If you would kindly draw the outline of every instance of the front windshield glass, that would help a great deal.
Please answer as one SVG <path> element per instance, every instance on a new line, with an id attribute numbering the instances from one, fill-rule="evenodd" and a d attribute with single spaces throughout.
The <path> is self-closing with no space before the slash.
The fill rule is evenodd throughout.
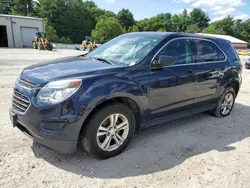
<path id="1" fill-rule="evenodd" d="M 95 58 L 102 58 L 110 61 L 114 63 L 115 64 L 122 64 L 126 66 L 130 66 L 134 65 L 144 58 L 159 42 L 163 37 L 164 36 L 154 35 L 144 35 L 138 36 L 140 35 L 127 34 L 129 35 L 122 35 L 113 39 L 106 43 L 102 45 L 95 50 L 86 55 L 86 57 Z"/>

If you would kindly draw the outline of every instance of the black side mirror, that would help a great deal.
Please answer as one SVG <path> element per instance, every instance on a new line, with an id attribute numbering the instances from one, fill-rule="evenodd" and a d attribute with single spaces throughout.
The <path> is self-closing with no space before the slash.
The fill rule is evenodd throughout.
<path id="1" fill-rule="evenodd" d="M 164 69 L 165 66 L 170 66 L 174 64 L 174 60 L 173 57 L 164 55 L 160 55 L 159 58 L 159 60 L 155 60 L 152 64 L 151 66 L 151 70 L 160 70 Z"/>
<path id="2" fill-rule="evenodd" d="M 160 55 L 159 58 L 159 63 L 164 66 L 170 66 L 174 64 L 174 60 L 172 56 Z"/>

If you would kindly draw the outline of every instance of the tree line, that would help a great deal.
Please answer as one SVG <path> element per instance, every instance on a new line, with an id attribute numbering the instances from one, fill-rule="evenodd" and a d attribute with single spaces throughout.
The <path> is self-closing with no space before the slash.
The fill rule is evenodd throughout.
<path id="1" fill-rule="evenodd" d="M 71 0 L 0 0 L 0 14 L 11 14 L 18 15 L 39 17 L 44 19 L 46 23 L 46 31 L 48 38 L 55 42 L 72 43 L 81 43 L 85 36 L 92 36 L 98 43 L 103 43 L 123 33 L 129 32 L 146 31 L 158 31 L 200 33 L 223 34 L 233 36 L 248 42 L 250 47 L 250 19 L 244 21 L 228 16 L 221 20 L 211 22 L 208 13 L 207 13 L 200 9 L 193 9 L 189 14 L 185 8 L 181 14 L 162 13 L 155 16 L 137 21 L 135 20 L 132 12 L 127 9 L 122 9 L 116 15 L 114 12 L 105 10 L 98 7 L 93 1 Z"/>

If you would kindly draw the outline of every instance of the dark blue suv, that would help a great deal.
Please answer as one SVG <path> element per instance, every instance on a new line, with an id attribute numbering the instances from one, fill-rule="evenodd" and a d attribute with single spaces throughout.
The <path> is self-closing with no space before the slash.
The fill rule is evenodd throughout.
<path id="1" fill-rule="evenodd" d="M 141 32 L 122 35 L 108 42 L 86 55 L 59 59 L 28 67 L 23 70 L 15 85 L 10 116 L 14 126 L 17 127 L 38 142 L 63 153 L 70 153 L 75 151 L 78 144 L 83 147 L 86 152 L 101 158 L 109 158 L 122 152 L 129 143 L 136 132 L 143 128 L 205 111 L 209 111 L 217 117 L 224 117 L 230 114 L 232 109 L 242 81 L 241 76 L 241 63 L 230 42 L 226 40 L 198 35 L 179 33 Z"/>

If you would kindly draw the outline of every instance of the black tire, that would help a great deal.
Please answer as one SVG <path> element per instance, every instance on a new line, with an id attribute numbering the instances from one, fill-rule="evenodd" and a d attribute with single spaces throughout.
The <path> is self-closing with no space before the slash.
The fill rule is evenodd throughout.
<path id="1" fill-rule="evenodd" d="M 53 48 L 52 44 L 47 44 L 46 49 L 50 51 L 54 50 L 53 49 Z"/>
<path id="2" fill-rule="evenodd" d="M 38 45 L 38 49 L 40 50 L 44 50 L 42 43 L 39 42 Z"/>
<path id="3" fill-rule="evenodd" d="M 37 49 L 37 47 L 36 42 L 32 42 L 32 47 L 33 49 Z"/>
<path id="4" fill-rule="evenodd" d="M 88 120 L 88 121 L 85 128 L 84 126 L 84 130 L 81 133 L 80 138 L 80 142 L 84 150 L 91 155 L 95 156 L 102 159 L 106 159 L 112 157 L 113 157 L 119 154 L 127 147 L 131 140 L 134 134 L 135 130 L 135 120 L 134 115 L 130 109 L 126 106 L 123 104 L 119 103 L 115 103 L 110 105 L 109 105 L 102 108 L 93 114 L 92 118 Z M 117 113 L 121 114 L 127 118 L 129 126 L 128 134 L 126 138 L 120 146 L 116 149 L 112 151 L 106 151 L 102 149 L 99 147 L 97 139 L 97 135 L 98 129 L 104 120 L 111 115 Z"/>
<path id="5" fill-rule="evenodd" d="M 227 87 L 224 91 L 220 97 L 220 99 L 219 99 L 216 107 L 213 111 L 212 109 L 212 115 L 214 115 L 216 117 L 220 118 L 225 117 L 229 115 L 230 115 L 231 112 L 234 106 L 236 96 L 235 91 L 232 87 Z M 222 103 L 224 102 L 225 98 L 228 93 L 231 93 L 233 96 L 233 103 L 231 108 L 228 113 L 224 114 L 222 112 Z"/>

